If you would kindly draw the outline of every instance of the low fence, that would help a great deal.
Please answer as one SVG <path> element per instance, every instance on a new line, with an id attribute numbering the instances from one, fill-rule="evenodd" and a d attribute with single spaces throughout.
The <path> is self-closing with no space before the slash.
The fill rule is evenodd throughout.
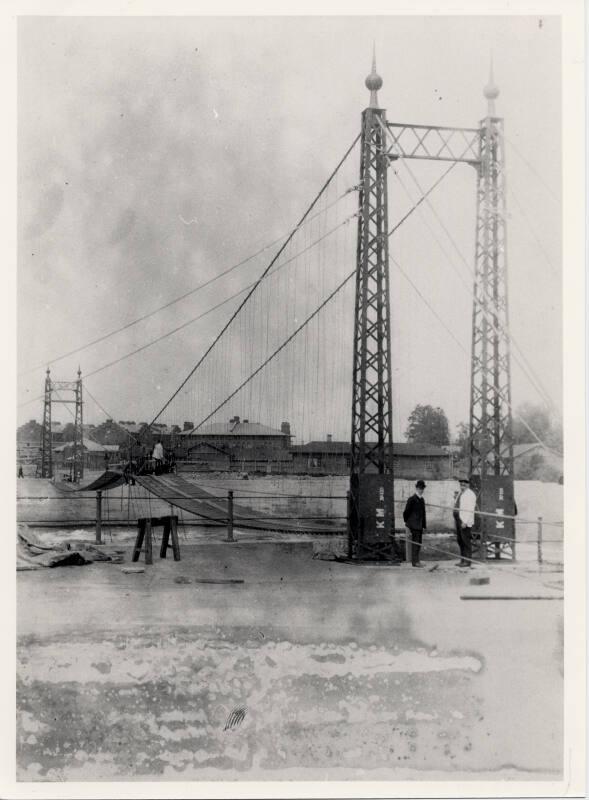
<path id="1" fill-rule="evenodd" d="M 245 506 L 266 519 L 282 520 L 296 518 L 330 523 L 341 530 L 345 526 L 348 480 L 338 476 L 327 478 L 265 477 L 246 480 L 218 476 L 205 477 L 194 476 L 194 481 L 218 498 L 226 501 L 229 491 L 239 506 Z M 515 490 L 519 513 L 516 523 L 517 558 L 540 563 L 562 563 L 563 524 L 560 520 L 563 486 L 529 481 L 515 482 Z M 82 492 L 64 497 L 50 481 L 19 481 L 18 520 L 33 526 L 94 526 L 96 517 L 96 494 Z M 171 504 L 155 498 L 139 487 L 134 487 L 132 496 L 129 487 L 124 487 L 104 493 L 102 523 L 104 527 L 134 525 L 139 516 L 159 516 L 170 513 Z M 428 481 L 426 496 L 429 533 L 454 534 L 453 512 L 455 481 Z M 414 492 L 414 481 L 398 479 L 395 483 L 396 528 L 402 531 L 402 511 L 407 498 Z M 184 524 L 207 524 L 184 514 Z M 235 517 L 232 523 L 238 533 L 240 518 Z M 434 538 L 426 537 L 425 542 L 433 542 Z M 533 515 L 532 508 L 542 512 Z M 432 553 L 436 548 L 430 543 Z"/>

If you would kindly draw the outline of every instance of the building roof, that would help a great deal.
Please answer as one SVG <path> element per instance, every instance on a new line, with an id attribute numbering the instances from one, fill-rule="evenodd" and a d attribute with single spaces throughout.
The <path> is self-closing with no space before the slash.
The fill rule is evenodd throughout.
<path id="1" fill-rule="evenodd" d="M 281 431 L 259 423 L 246 421 L 234 422 L 229 421 L 227 422 L 211 423 L 194 430 L 184 431 L 178 435 L 199 437 L 222 436 L 234 437 L 245 436 L 259 436 L 270 437 L 274 436 L 281 437 L 288 435 Z"/>
<path id="2" fill-rule="evenodd" d="M 293 452 L 313 454 L 331 455 L 346 454 L 350 452 L 351 446 L 349 441 L 312 441 L 303 445 L 294 445 L 291 449 Z M 448 458 L 448 453 L 441 447 L 434 445 L 418 443 L 394 443 L 393 444 L 393 455 L 406 456 L 423 457 L 428 456 Z"/>

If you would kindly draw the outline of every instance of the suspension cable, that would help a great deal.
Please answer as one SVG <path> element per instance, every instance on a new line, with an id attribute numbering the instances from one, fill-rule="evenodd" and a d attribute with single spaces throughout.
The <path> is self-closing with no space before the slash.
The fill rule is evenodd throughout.
<path id="1" fill-rule="evenodd" d="M 176 390 L 147 426 L 148 431 L 151 427 L 187 383 L 219 341 L 250 298 L 263 278 L 267 275 L 299 229 L 308 217 L 320 198 L 351 152 L 360 138 L 359 133 L 319 191 L 295 227 L 262 273 L 259 278 L 211 344 Z"/>
<path id="2" fill-rule="evenodd" d="M 102 342 L 154 316 L 158 313 L 174 305 L 207 287 L 249 262 L 280 242 L 288 236 L 293 234 L 300 227 L 300 223 L 294 229 L 278 237 L 254 253 L 179 296 L 123 325 L 99 337 L 57 357 L 20 372 L 19 376 L 28 374 L 42 367 L 53 364 Z M 338 203 L 349 192 L 345 192 L 333 200 L 331 204 L 321 211 L 307 218 L 306 222 L 310 221 L 320 214 Z"/>
<path id="3" fill-rule="evenodd" d="M 469 354 L 468 348 L 463 345 L 457 338 L 451 330 L 433 308 L 402 267 L 398 261 L 389 255 L 389 257 L 398 268 L 401 273 L 411 285 L 418 295 L 444 328 L 468 357 Z M 514 416 L 521 421 L 524 426 L 537 442 L 547 450 L 552 450 L 548 446 L 529 425 L 522 415 L 513 408 L 510 402 L 506 402 Z"/>
<path id="4" fill-rule="evenodd" d="M 488 323 L 496 333 L 506 335 L 520 354 L 514 353 L 513 357 L 545 403 L 552 411 L 556 411 L 556 406 L 554 402 L 533 369 L 512 333 L 505 328 L 499 321 L 492 318 L 492 313 L 487 310 L 455 267 L 453 262 L 443 247 L 425 217 L 425 223 L 440 248 L 450 263 L 465 289 L 477 304 L 486 317 Z M 452 236 L 432 205 L 428 201 L 428 206 L 452 243 L 454 248 L 469 271 L 470 276 L 474 278 L 474 273 Z M 422 191 L 419 181 L 406 163 L 405 167 L 420 191 Z M 398 174 L 397 178 L 411 200 L 411 195 Z"/>
<path id="5" fill-rule="evenodd" d="M 501 323 L 497 323 L 502 329 L 503 334 L 509 338 L 519 353 L 530 374 L 526 375 L 552 411 L 556 411 L 556 405 L 529 363 L 520 346 L 511 332 L 503 329 Z M 463 254 L 451 233 L 429 200 L 427 200 L 428 206 L 445 233 L 457 254 L 466 267 L 470 276 L 474 278 L 474 273 L 470 264 Z M 419 191 L 423 194 L 423 188 L 405 158 L 403 164 Z M 429 225 L 425 220 L 436 241 L 454 268 L 453 264 Z M 389 129 L 379 120 L 381 126 L 387 137 L 391 136 Z M 411 200 L 411 196 L 398 174 L 399 181 Z M 473 293 L 467 285 L 467 290 L 472 294 L 474 301 L 478 302 Z M 527 370 L 521 365 L 525 375 Z M 481 307 L 486 315 L 485 309 Z M 514 355 L 515 361 L 518 358 Z M 460 275 L 456 273 L 462 279 Z"/>
<path id="6" fill-rule="evenodd" d="M 199 428 L 213 416 L 258 374 L 297 336 L 300 331 L 304 329 L 348 282 L 356 273 L 355 268 L 327 297 L 287 338 L 279 347 L 275 349 L 271 355 L 267 358 L 232 392 L 211 412 L 192 429 L 196 430 Z"/>
<path id="7" fill-rule="evenodd" d="M 293 332 L 273 353 L 212 411 L 195 426 L 193 430 L 197 430 L 213 416 L 243 388 L 283 350 L 286 345 L 296 337 L 317 315 L 340 291 L 356 273 L 355 267 L 327 297 Z M 418 207 L 421 201 L 433 191 L 453 168 L 454 163 L 434 183 L 403 217 L 393 227 L 387 234 L 388 238 L 397 230 Z M 352 216 L 357 216 L 357 212 Z"/>
<path id="8" fill-rule="evenodd" d="M 137 445 L 142 443 L 125 428 L 115 420 L 113 416 L 106 411 L 106 410 L 94 396 L 87 387 L 84 383 L 84 390 L 90 397 L 98 407 L 105 415 L 106 418 L 112 420 L 114 425 L 117 427 L 127 435 L 129 439 L 132 439 Z"/>
<path id="9" fill-rule="evenodd" d="M 201 313 L 158 337 L 123 355 L 85 374 L 85 378 L 93 376 L 141 352 L 162 341 L 196 322 L 235 299 L 250 289 L 254 288 L 258 285 L 259 280 L 248 285 Z M 336 226 L 327 231 L 320 237 L 277 266 L 266 277 L 272 276 L 303 254 L 317 245 L 340 228 L 348 223 L 350 216 Z M 19 404 L 19 408 L 41 399 L 44 396 L 38 396 L 25 401 Z"/>
<path id="10" fill-rule="evenodd" d="M 560 202 L 551 187 L 547 183 L 542 176 L 531 163 L 523 155 L 516 146 L 512 140 L 503 133 L 502 137 L 510 146 L 516 154 L 521 160 L 535 176 L 548 192 L 553 200 L 558 203 Z"/>
<path id="11" fill-rule="evenodd" d="M 553 264 L 551 259 L 537 234 L 534 229 L 528 216 L 513 189 L 509 185 L 506 190 L 516 204 L 527 227 L 543 255 L 546 262 L 554 276 L 560 279 L 560 274 L 558 270 Z"/>

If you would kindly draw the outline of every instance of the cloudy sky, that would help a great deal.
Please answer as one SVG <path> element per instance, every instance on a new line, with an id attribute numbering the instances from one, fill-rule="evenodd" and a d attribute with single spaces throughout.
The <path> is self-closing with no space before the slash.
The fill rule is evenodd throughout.
<path id="1" fill-rule="evenodd" d="M 101 368 L 192 319 L 249 285 L 276 251 L 275 241 L 292 228 L 358 133 L 374 40 L 383 87 L 378 97 L 390 121 L 474 127 L 485 114 L 484 86 L 492 50 L 499 93 L 496 112 L 505 118 L 506 134 L 510 316 L 512 334 L 554 405 L 561 408 L 560 29 L 558 18 L 518 17 L 424 17 L 330 18 L 20 18 L 18 42 L 19 201 L 18 316 L 19 422 L 41 417 L 40 396 L 47 362 L 56 380 L 74 379 L 78 364 L 87 377 L 86 420 L 98 423 L 105 417 L 93 398 L 115 419 L 151 420 L 193 366 L 235 308 L 238 298 L 145 350 L 110 367 Z M 391 263 L 395 438 L 399 438 L 416 402 L 443 406 L 453 426 L 468 418 L 471 297 L 465 289 L 474 250 L 475 172 L 464 165 L 455 169 L 431 199 L 453 242 L 427 207 L 413 216 L 390 241 L 391 251 L 416 288 Z M 316 326 L 317 350 L 299 344 L 251 390 L 223 408 L 215 420 L 237 414 L 270 424 L 290 419 L 300 440 L 332 433 L 347 439 L 349 429 L 352 293 L 348 292 Z M 204 374 L 187 384 L 180 399 L 161 417 L 165 421 L 200 420 L 256 364 L 255 331 L 266 325 L 265 353 L 353 267 L 354 229 L 349 226 L 307 265 L 307 277 L 284 267 L 282 284 L 267 288 L 205 375 L 219 386 L 203 400 Z M 225 278 L 112 337 L 58 361 L 61 356 L 136 320 L 260 250 L 264 252 Z M 401 164 L 389 178 L 390 226 L 420 193 Z M 291 253 L 298 252 L 351 211 L 346 199 L 334 210 L 327 210 Z M 537 390 L 513 363 L 513 403 L 542 402 Z M 433 182 L 444 166 L 411 162 L 410 169 L 424 188 Z M 330 198 L 352 185 L 359 166 L 356 148 Z M 320 265 L 325 274 L 308 280 L 308 270 Z M 68 422 L 68 409 L 60 408 L 55 417 Z M 316 371 L 315 384 L 305 373 L 305 364 Z"/>

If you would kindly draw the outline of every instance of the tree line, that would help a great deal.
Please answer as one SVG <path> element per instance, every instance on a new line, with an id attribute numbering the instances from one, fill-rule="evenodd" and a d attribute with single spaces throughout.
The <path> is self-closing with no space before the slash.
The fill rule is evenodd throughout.
<path id="1" fill-rule="evenodd" d="M 442 446 L 454 443 L 459 446 L 459 457 L 466 456 L 469 450 L 469 426 L 467 422 L 461 422 L 457 425 L 453 443 L 451 442 L 450 430 L 447 417 L 443 408 L 417 404 L 409 416 L 405 435 L 408 442 L 431 444 Z M 557 452 L 562 452 L 563 436 L 561 420 L 553 418 L 543 407 L 529 403 L 519 405 L 513 417 L 512 430 L 514 444 L 532 443 L 536 441 L 531 431 L 533 431 L 542 442 Z"/>

